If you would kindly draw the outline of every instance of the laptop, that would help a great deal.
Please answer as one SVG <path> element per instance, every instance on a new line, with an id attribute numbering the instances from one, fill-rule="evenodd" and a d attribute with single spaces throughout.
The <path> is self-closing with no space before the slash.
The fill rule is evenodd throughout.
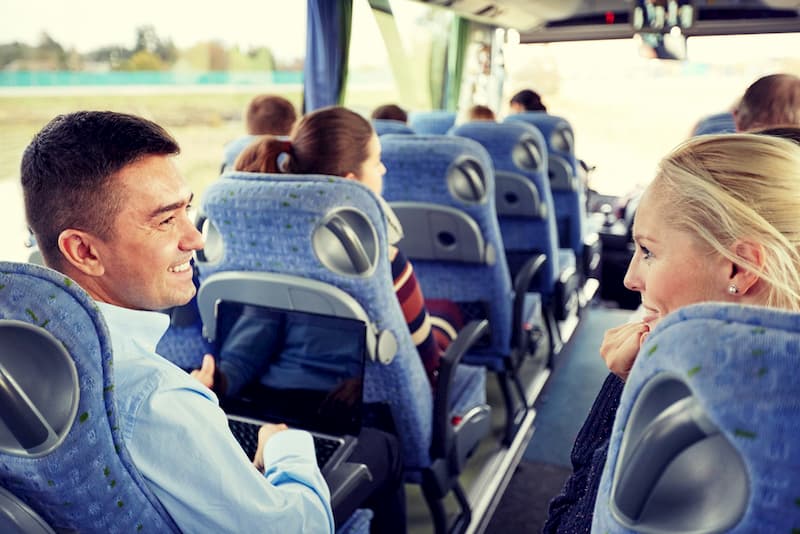
<path id="1" fill-rule="evenodd" d="M 363 406 L 363 385 L 366 354 L 366 324 L 359 320 L 222 300 L 217 306 L 215 351 L 220 367 L 236 365 L 242 376 L 253 375 L 247 385 L 234 395 L 221 399 L 222 406 L 228 415 L 230 428 L 249 458 L 253 458 L 256 450 L 258 430 L 263 423 L 286 423 L 289 427 L 307 430 L 313 437 L 319 467 L 324 475 L 333 471 L 351 455 L 361 429 Z"/>

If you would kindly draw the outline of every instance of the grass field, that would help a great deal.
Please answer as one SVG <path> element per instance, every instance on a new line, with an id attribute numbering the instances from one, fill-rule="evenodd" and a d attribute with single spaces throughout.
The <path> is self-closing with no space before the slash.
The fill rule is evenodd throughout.
<path id="1" fill-rule="evenodd" d="M 234 93 L 144 94 L 51 95 L 35 96 L 0 96 L 0 137 L 3 141 L 0 147 L 0 180 L 17 179 L 22 151 L 36 132 L 56 115 L 84 109 L 113 110 L 141 115 L 163 125 L 177 140 L 183 149 L 176 162 L 194 191 L 200 192 L 218 176 L 223 146 L 230 140 L 243 134 L 242 111 L 255 93 L 238 92 Z M 300 93 L 285 95 L 299 105 Z"/>

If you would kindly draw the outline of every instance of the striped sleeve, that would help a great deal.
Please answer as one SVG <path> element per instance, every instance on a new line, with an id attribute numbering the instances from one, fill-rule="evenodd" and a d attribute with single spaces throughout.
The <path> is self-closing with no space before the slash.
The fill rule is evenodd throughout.
<path id="1" fill-rule="evenodd" d="M 425 305 L 424 298 L 411 264 L 401 251 L 393 248 L 392 252 L 397 251 L 391 263 L 395 292 L 402 310 L 411 335 L 424 366 L 427 375 L 431 385 L 435 385 L 440 360 L 442 353 L 432 331 L 431 320 Z"/>

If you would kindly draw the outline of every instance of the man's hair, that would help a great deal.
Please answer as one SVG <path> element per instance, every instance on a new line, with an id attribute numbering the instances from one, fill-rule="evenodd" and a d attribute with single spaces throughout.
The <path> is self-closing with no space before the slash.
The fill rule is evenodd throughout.
<path id="1" fill-rule="evenodd" d="M 406 123 L 408 119 L 407 112 L 397 105 L 393 104 L 387 104 L 378 107 L 372 112 L 371 117 L 373 119 L 388 120 L 396 120 Z"/>
<path id="2" fill-rule="evenodd" d="M 510 103 L 514 104 L 515 103 L 520 105 L 527 111 L 546 111 L 546 107 L 543 103 L 539 94 L 532 90 L 528 89 L 524 89 L 514 94 L 510 100 Z"/>
<path id="3" fill-rule="evenodd" d="M 473 105 L 469 110 L 468 115 L 470 120 L 495 120 L 495 116 L 493 111 L 488 106 L 482 105 Z"/>
<path id="4" fill-rule="evenodd" d="M 248 133 L 252 135 L 263 135 L 267 134 L 284 136 L 289 135 L 297 119 L 297 113 L 293 104 L 285 98 L 277 95 L 264 94 L 253 97 L 246 111 L 246 125 Z"/>
<path id="5" fill-rule="evenodd" d="M 749 131 L 757 129 L 779 126 L 800 126 L 800 77 L 788 74 L 774 74 L 760 78 L 748 87 L 735 111 L 736 126 L 739 131 Z"/>
<path id="6" fill-rule="evenodd" d="M 24 152 L 21 164 L 21 178 L 27 220 L 47 265 L 57 267 L 61 265 L 61 256 L 58 246 L 58 238 L 63 229 L 72 228 L 94 233 L 104 239 L 112 236 L 114 220 L 124 200 L 123 192 L 112 186 L 114 176 L 125 167 L 144 157 L 152 155 L 173 155 L 179 152 L 179 145 L 161 126 L 137 116 L 107 111 L 81 111 L 55 117 L 35 136 Z"/>

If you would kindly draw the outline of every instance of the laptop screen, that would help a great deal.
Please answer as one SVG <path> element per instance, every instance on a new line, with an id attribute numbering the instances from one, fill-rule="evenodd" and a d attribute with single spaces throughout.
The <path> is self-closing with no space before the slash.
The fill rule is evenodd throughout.
<path id="1" fill-rule="evenodd" d="M 219 367 L 228 380 L 228 394 L 220 400 L 225 412 L 275 422 L 283 422 L 291 427 L 337 435 L 356 434 L 360 431 L 363 405 L 363 381 L 366 350 L 366 324 L 358 320 L 223 301 L 218 304 L 215 350 Z"/>

